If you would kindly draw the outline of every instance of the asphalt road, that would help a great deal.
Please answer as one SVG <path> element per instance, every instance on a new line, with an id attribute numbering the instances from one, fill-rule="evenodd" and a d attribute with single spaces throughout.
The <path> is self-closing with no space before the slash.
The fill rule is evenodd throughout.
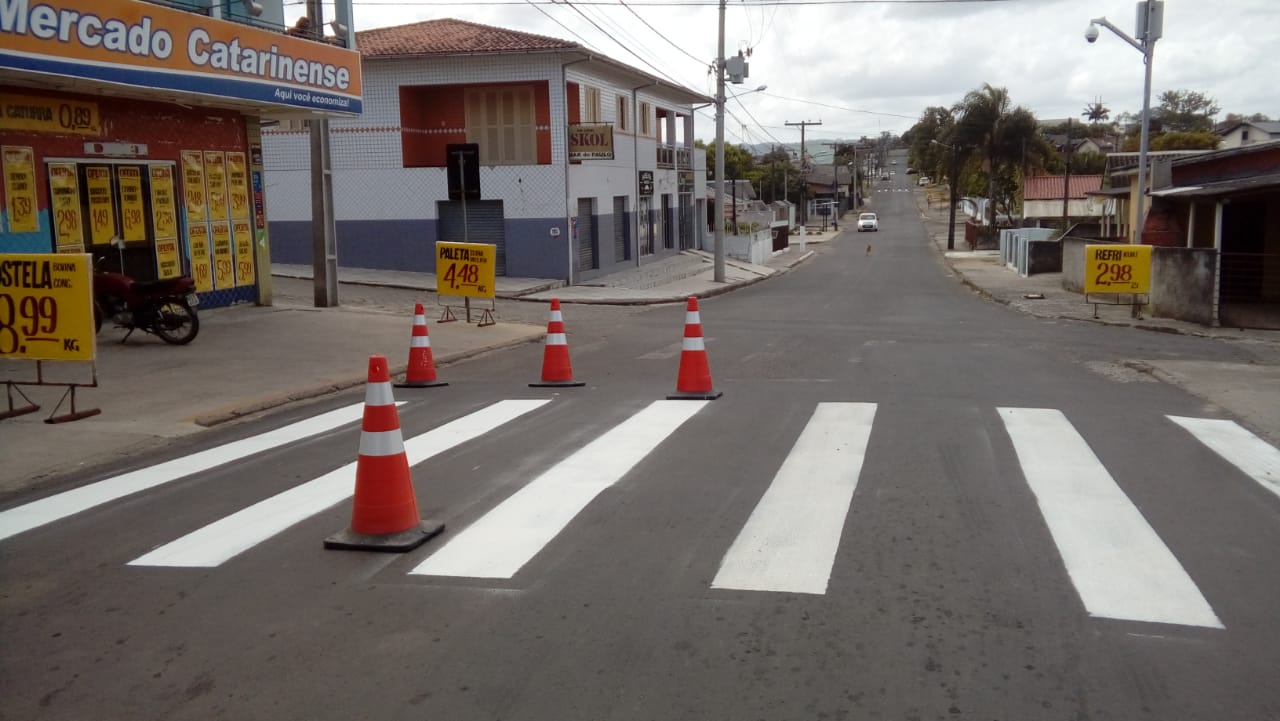
<path id="1" fill-rule="evenodd" d="M 900 165 L 870 197 L 882 231 L 843 236 L 791 273 L 702 303 L 701 315 L 718 401 L 669 401 L 679 360 L 685 309 L 669 305 L 605 316 L 572 305 L 565 310 L 575 374 L 587 387 L 552 391 L 525 387 L 542 349 L 528 345 L 451 367 L 449 388 L 397 392 L 402 424 L 422 513 L 447 523 L 446 534 L 403 556 L 323 550 L 322 539 L 347 525 L 351 506 L 329 473 L 355 460 L 359 424 L 324 424 L 298 440 L 237 457 L 233 443 L 339 409 L 362 403 L 360 391 L 200 437 L 207 456 L 184 455 L 152 488 L 21 532 L 6 532 L 35 497 L 17 499 L 0 513 L 0 717 L 7 719 L 414 719 L 558 721 L 901 719 L 1280 720 L 1280 497 L 1249 462 L 1248 445 L 1192 396 L 1122 367 L 1127 357 L 1238 361 L 1240 350 L 1210 340 L 1033 319 L 982 300 L 952 278 L 925 238 Z M 157 456 L 81 480 L 87 483 L 170 459 Z"/>

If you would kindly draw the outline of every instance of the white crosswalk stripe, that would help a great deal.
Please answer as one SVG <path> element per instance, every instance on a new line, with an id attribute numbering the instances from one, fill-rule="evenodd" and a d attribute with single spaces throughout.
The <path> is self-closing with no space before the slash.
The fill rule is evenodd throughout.
<path id="1" fill-rule="evenodd" d="M 1233 421 L 1225 420 L 1192 418 L 1169 415 L 1169 419 L 1185 429 L 1220 456 L 1256 481 L 1264 488 L 1280 497 L 1280 450 L 1268 444 Z"/>
<path id="2" fill-rule="evenodd" d="M 1054 409 L 1001 407 L 998 411 L 1020 468 L 1086 613 L 1099 618 L 1220 628 L 1224 625 L 1189 573 L 1065 415 Z M 852 504 L 873 489 L 856 494 L 865 461 L 877 452 L 871 440 L 878 409 L 875 403 L 818 402 L 790 449 L 778 452 L 780 466 L 753 509 L 739 523 L 708 585 L 712 590 L 825 595 L 845 540 L 844 531 Z M 475 522 L 448 537 L 408 572 L 412 575 L 500 580 L 513 578 L 558 537 L 572 544 L 590 543 L 589 533 L 569 531 L 574 519 L 634 469 L 701 410 L 721 410 L 705 401 L 656 401 L 579 447 L 561 448 L 548 470 L 481 513 Z M 129 566 L 215 568 L 350 497 L 354 491 L 355 461 L 218 519 L 135 558 Z M 270 431 L 0 512 L 0 540 L 118 499 L 358 421 L 364 404 L 356 404 Z M 1280 496 L 1280 451 L 1232 421 L 1169 415 L 1170 420 L 1270 492 Z M 551 401 L 528 399 L 500 401 L 402 442 L 411 466 L 484 436 L 502 426 L 528 420 L 523 417 Z M 1185 438 L 1169 425 L 1170 436 Z"/>
<path id="3" fill-rule="evenodd" d="M 363 412 L 363 404 L 355 404 L 288 425 L 281 428 L 152 466 L 123 474 L 23 505 L 0 513 L 0 540 L 78 513 L 114 500 L 146 490 L 278 447 L 326 432 L 360 419 Z"/>
<path id="4" fill-rule="evenodd" d="M 332 472 L 255 504 L 152 551 L 129 563 L 134 566 L 206 567 L 216 566 L 304 520 L 351 496 L 354 492 L 356 461 Z M 492 405 L 403 442 L 410 465 L 415 465 L 465 442 L 469 441 L 545 404 L 546 400 L 507 400 Z"/>
<path id="5" fill-rule="evenodd" d="M 725 557 L 712 584 L 712 588 L 821 594 L 825 594 L 848 510 L 860 475 L 877 405 L 864 403 L 820 403 L 769 487 Z"/>
<path id="6" fill-rule="evenodd" d="M 1021 466 L 1072 581 L 1087 611 L 1095 617 L 1221 628 L 1222 623 L 1179 562 L 1110 475 L 1088 445 L 1060 411 L 1049 409 L 999 408 L 999 412 L 1014 445 Z"/>
<path id="7" fill-rule="evenodd" d="M 679 400 L 675 401 L 657 401 L 602 435 L 525 486 L 453 539 L 413 570 L 411 574 L 483 578 L 509 579 L 555 537 L 598 495 L 616 482 L 708 402 Z"/>

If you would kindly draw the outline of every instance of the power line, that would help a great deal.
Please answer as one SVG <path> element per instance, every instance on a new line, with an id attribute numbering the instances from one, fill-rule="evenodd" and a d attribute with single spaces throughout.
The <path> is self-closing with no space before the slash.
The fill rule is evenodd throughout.
<path id="1" fill-rule="evenodd" d="M 928 5 L 951 4 L 987 4 L 1016 2 L 1018 0 L 740 0 L 740 5 L 764 7 L 788 7 L 838 5 Z M 377 7 L 491 6 L 522 5 L 529 1 L 541 5 L 558 5 L 569 4 L 564 0 L 353 0 L 354 6 Z M 643 7 L 718 7 L 718 0 L 649 0 L 632 4 Z M 587 6 L 611 6 L 621 4 L 621 0 L 578 0 L 577 4 Z M 289 0 L 288 5 L 302 5 L 306 0 Z"/>
<path id="2" fill-rule="evenodd" d="M 913 120 L 918 120 L 918 116 L 913 116 L 891 113 L 864 110 L 851 108 L 813 101 L 787 97 L 765 92 L 760 93 L 766 96 L 789 101 L 825 107 L 850 112 L 884 116 L 902 118 Z"/>
<path id="3" fill-rule="evenodd" d="M 586 15 L 583 11 L 567 0 L 563 0 L 553 3 L 563 5 L 571 8 L 585 19 L 598 30 L 621 48 L 625 50 L 661 76 L 675 84 L 680 86 L 680 83 L 661 70 L 619 41 L 592 19 Z M 531 2 L 534 0 L 526 0 Z"/>
<path id="4" fill-rule="evenodd" d="M 532 0 L 524 0 L 530 5 L 575 37 L 585 45 L 589 47 L 591 45 L 580 35 L 546 11 L 541 8 Z"/>
<path id="5" fill-rule="evenodd" d="M 625 8 L 629 11 L 647 27 L 674 48 L 694 60 L 702 64 L 707 64 L 707 60 L 697 58 L 655 28 L 631 7 L 621 0 L 618 0 L 618 4 Z"/>

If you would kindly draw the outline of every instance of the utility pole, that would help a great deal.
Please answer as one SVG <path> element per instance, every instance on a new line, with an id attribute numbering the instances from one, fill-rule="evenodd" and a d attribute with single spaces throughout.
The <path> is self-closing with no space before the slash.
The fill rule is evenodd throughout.
<path id="1" fill-rule="evenodd" d="M 831 143 L 823 143 L 823 145 L 831 148 L 832 154 L 832 163 L 833 179 L 832 184 L 833 198 L 832 219 L 834 231 L 838 231 L 839 199 L 838 164 L 838 147 L 842 144 L 833 142 Z"/>
<path id="2" fill-rule="evenodd" d="M 725 71 L 725 24 L 726 0 L 719 0 L 718 38 L 718 54 L 715 62 L 716 84 L 716 151 L 714 165 L 716 184 L 715 208 L 713 281 L 719 283 L 725 282 L 724 198 L 724 161 Z"/>
<path id="3" fill-rule="evenodd" d="M 805 133 L 806 127 L 811 125 L 816 126 L 822 125 L 822 121 L 802 121 L 797 123 L 789 122 L 785 122 L 785 126 L 798 126 L 801 130 L 801 185 L 800 187 L 801 223 L 802 230 L 807 222 L 807 210 L 805 202 L 805 189 L 807 185 L 807 161 L 806 156 Z"/>
<path id="4" fill-rule="evenodd" d="M 332 170 L 328 119 L 316 118 L 308 121 L 310 131 L 313 279 L 314 307 L 330 307 L 338 305 L 337 286 L 337 257 L 335 221 L 333 213 Z M 306 10 L 311 29 L 323 38 L 323 8 L 320 0 L 307 0 Z"/>
<path id="5" fill-rule="evenodd" d="M 1065 158 L 1064 189 L 1063 200 L 1063 230 L 1062 232 L 1064 237 L 1066 233 L 1069 221 L 1069 183 L 1071 171 L 1071 161 L 1074 145 L 1074 141 L 1071 135 L 1072 127 L 1071 129 L 1072 118 L 1067 118 L 1067 140 Z"/>

